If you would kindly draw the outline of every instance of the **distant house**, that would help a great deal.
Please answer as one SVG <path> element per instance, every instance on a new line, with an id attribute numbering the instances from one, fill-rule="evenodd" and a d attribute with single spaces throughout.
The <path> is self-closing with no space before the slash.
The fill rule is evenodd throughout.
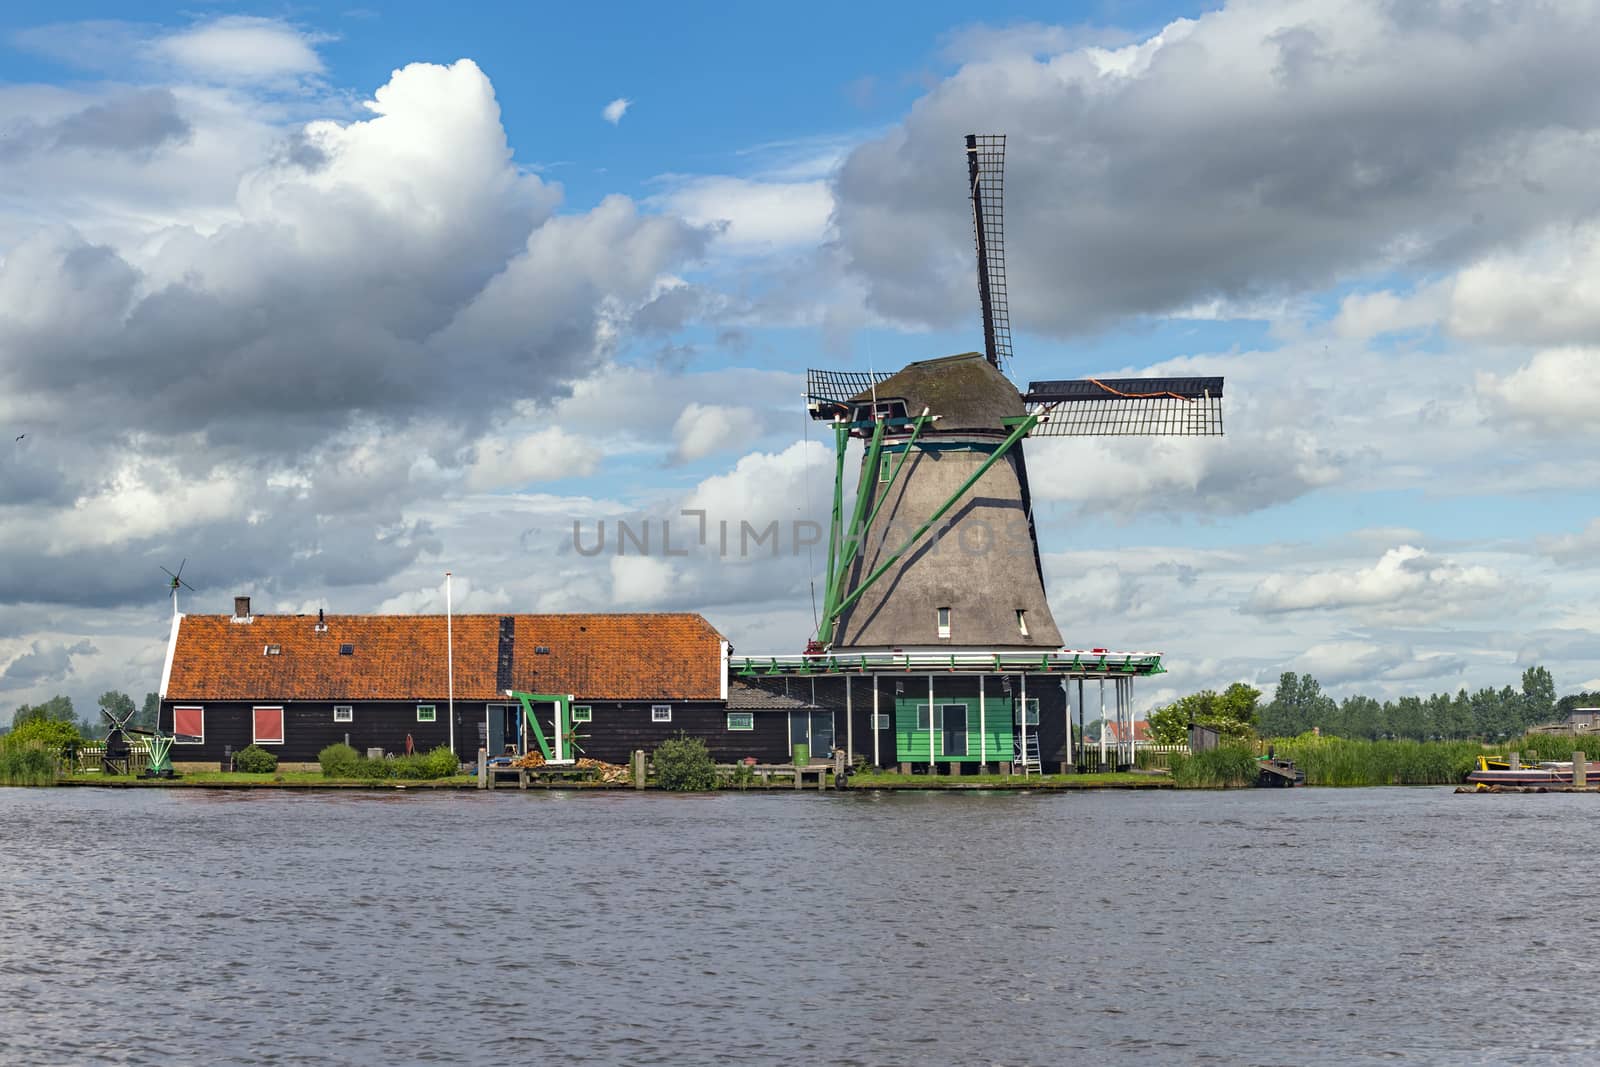
<path id="1" fill-rule="evenodd" d="M 1563 722 L 1532 726 L 1527 732 L 1531 733 L 1561 735 L 1579 735 L 1600 730 L 1600 708 L 1587 707 L 1575 709 L 1568 714 Z"/>
<path id="2" fill-rule="evenodd" d="M 175 619 L 162 684 L 160 726 L 175 733 L 174 763 L 213 766 L 252 743 L 271 749 L 287 764 L 312 764 L 323 747 L 339 741 L 392 754 L 450 744 L 465 763 L 474 760 L 480 747 L 496 754 L 517 741 L 522 712 L 506 691 L 569 695 L 582 754 L 623 763 L 633 749 L 650 749 L 681 731 L 706 738 L 713 752 L 743 750 L 745 730 L 727 714 L 727 641 L 699 614 L 459 615 L 448 623 L 443 615 L 254 615 L 247 597 L 239 597 L 230 615 L 182 615 Z M 542 705 L 546 735 L 553 727 L 553 705 Z M 452 660 L 454 717 L 450 716 Z"/>
<path id="3" fill-rule="evenodd" d="M 1131 726 L 1131 733 L 1133 744 L 1135 748 L 1148 745 L 1153 743 L 1150 735 L 1148 722 L 1142 719 L 1134 720 Z M 1126 736 L 1121 724 L 1108 720 L 1105 724 L 1105 734 L 1107 744 L 1126 743 Z M 1090 743 L 1095 743 L 1093 738 Z"/>

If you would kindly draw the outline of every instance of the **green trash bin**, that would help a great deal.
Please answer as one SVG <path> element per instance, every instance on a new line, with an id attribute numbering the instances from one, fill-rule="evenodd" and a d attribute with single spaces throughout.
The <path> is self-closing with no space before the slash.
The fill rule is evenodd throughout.
<path id="1" fill-rule="evenodd" d="M 793 763 L 797 766 L 806 766 L 810 761 L 809 745 L 803 743 L 793 745 Z"/>

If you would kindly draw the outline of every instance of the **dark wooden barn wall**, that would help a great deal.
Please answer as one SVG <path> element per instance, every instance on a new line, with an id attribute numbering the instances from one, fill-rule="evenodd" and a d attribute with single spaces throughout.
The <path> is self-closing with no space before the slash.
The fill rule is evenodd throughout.
<path id="1" fill-rule="evenodd" d="M 282 763 L 314 763 L 322 747 L 346 740 L 364 754 L 368 748 L 382 748 L 388 754 L 404 753 L 407 734 L 412 738 L 415 749 L 423 752 L 448 742 L 447 703 L 435 701 L 436 721 L 431 723 L 416 721 L 417 702 L 350 702 L 353 720 L 350 724 L 333 722 L 333 702 L 324 702 L 281 702 L 284 712 L 284 744 L 261 746 L 277 755 Z M 160 730 L 171 731 L 174 705 L 204 707 L 205 743 L 173 745 L 172 758 L 177 763 L 221 761 L 227 747 L 235 753 L 252 744 L 252 709 L 257 706 L 280 706 L 280 702 L 260 701 L 252 703 L 169 701 L 160 706 Z M 482 720 L 483 704 L 467 705 L 456 703 L 458 752 L 463 750 L 463 741 L 471 742 L 471 755 L 462 758 L 475 759 L 477 732 L 473 722 Z"/>

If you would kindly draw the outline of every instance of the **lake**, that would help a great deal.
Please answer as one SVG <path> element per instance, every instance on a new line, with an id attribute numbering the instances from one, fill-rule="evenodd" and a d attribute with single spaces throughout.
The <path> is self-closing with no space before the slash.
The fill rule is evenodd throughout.
<path id="1" fill-rule="evenodd" d="M 1600 815 L 1600 797 L 1577 795 L 1458 796 L 1443 788 L 1202 793 L 709 795 L 516 793 L 376 794 L 0 788 L 0 1063 L 653 1063 L 1004 1064 L 1119 1063 L 1594 1062 L 1600 1031 L 1587 1016 L 1600 985 L 1586 884 L 1594 865 L 1585 827 Z"/>

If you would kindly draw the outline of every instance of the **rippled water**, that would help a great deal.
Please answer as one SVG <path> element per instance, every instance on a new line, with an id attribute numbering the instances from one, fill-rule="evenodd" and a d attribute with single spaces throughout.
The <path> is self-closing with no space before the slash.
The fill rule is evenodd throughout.
<path id="1" fill-rule="evenodd" d="M 0 794 L 0 1060 L 7 1063 L 584 1062 L 816 1062 L 854 1064 L 1139 1062 L 1294 1063 L 1404 1059 L 1421 1063 L 1595 1060 L 1592 851 L 1587 834 L 1600 800 L 1570 795 L 1453 796 L 1448 790 L 1300 790 L 1205 794 L 708 796 L 525 794 L 380 795 L 1 789 Z"/>

